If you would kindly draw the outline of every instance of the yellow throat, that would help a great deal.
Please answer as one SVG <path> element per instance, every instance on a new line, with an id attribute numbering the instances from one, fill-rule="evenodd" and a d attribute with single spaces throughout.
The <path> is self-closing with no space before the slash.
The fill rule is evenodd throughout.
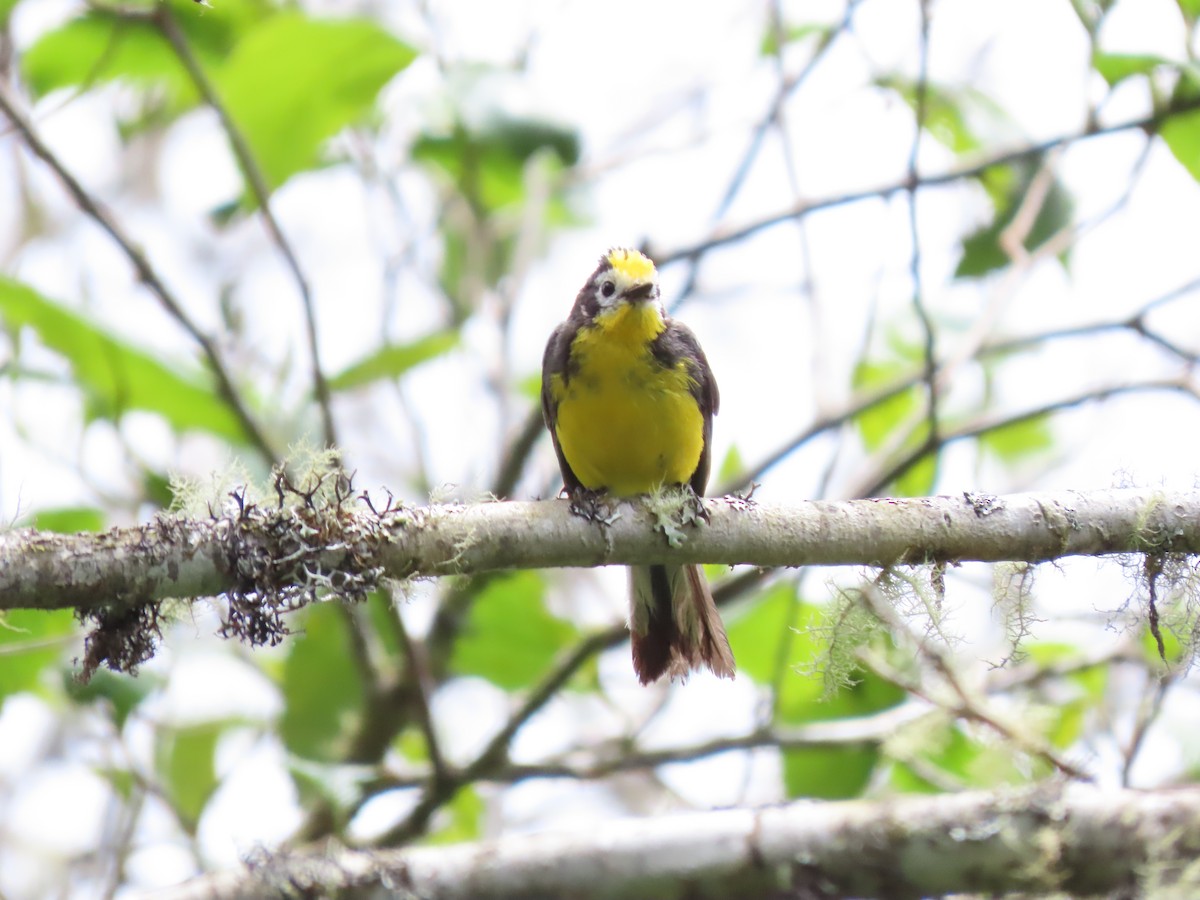
<path id="1" fill-rule="evenodd" d="M 692 391 L 695 385 L 684 360 L 667 369 L 652 355 L 651 344 L 667 326 L 656 303 L 621 301 L 578 330 L 570 346 L 571 372 L 567 381 L 559 374 L 553 375 L 550 386 L 557 404 L 556 432 L 566 460 L 584 487 L 623 497 L 654 491 L 663 485 L 687 483 L 697 467 L 703 449 L 704 425 L 702 413 Z M 608 257 L 616 272 L 633 283 L 644 282 L 654 275 L 653 263 L 638 252 L 616 251 Z"/>

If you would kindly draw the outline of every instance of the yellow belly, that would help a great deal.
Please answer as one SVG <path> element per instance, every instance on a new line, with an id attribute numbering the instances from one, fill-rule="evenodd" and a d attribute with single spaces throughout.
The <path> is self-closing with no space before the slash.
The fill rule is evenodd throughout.
<path id="1" fill-rule="evenodd" d="M 573 356 L 579 365 L 565 385 L 560 374 L 552 378 L 552 387 L 557 403 L 556 435 L 568 464 L 585 487 L 623 497 L 650 492 L 665 484 L 687 483 L 697 467 L 703 447 L 703 416 L 690 390 L 693 383 L 683 362 L 667 370 L 654 360 L 645 341 L 618 341 L 598 330 L 592 333 L 581 332 L 573 344 Z"/>

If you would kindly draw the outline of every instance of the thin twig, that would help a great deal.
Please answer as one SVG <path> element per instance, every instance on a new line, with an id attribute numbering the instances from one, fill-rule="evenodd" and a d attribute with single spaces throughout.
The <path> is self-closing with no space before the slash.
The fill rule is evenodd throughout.
<path id="1" fill-rule="evenodd" d="M 977 347 L 973 358 L 982 359 L 1027 350 L 1058 339 L 1083 337 L 1110 331 L 1131 330 L 1176 356 L 1188 366 L 1197 363 L 1197 353 L 1177 345 L 1146 325 L 1147 316 L 1154 310 L 1200 289 L 1200 278 L 1195 278 L 1147 302 L 1130 317 L 1096 322 L 984 342 Z M 839 428 L 873 408 L 903 393 L 922 381 L 922 373 L 918 371 L 902 376 L 883 386 L 860 394 L 850 399 L 842 409 L 824 416 L 811 424 L 766 457 L 714 491 L 718 495 L 734 493 L 743 490 L 785 459 L 815 438 L 831 430 Z M 945 380 L 946 366 L 961 364 L 958 355 L 942 364 L 937 378 Z"/>
<path id="2" fill-rule="evenodd" d="M 923 378 L 926 388 L 926 409 L 923 417 L 927 423 L 925 442 L 930 447 L 936 447 L 940 442 L 940 388 L 937 377 L 938 363 L 936 331 L 932 316 L 927 306 L 921 273 L 921 257 L 917 202 L 921 180 L 918 169 L 920 144 L 926 121 L 928 92 L 929 20 L 928 0 L 920 0 L 919 68 L 914 97 L 914 134 L 908 161 L 908 214 L 911 244 L 910 271 L 913 292 L 912 304 L 923 333 Z"/>
<path id="3" fill-rule="evenodd" d="M 957 717 L 983 724 L 1025 752 L 1044 759 L 1065 775 L 1078 780 L 1091 781 L 1091 776 L 1075 764 L 1061 757 L 1049 743 L 1005 721 L 988 708 L 983 697 L 977 697 L 965 687 L 947 651 L 930 637 L 917 635 L 882 594 L 877 581 L 859 588 L 857 594 L 869 610 L 886 628 L 894 640 L 902 641 L 915 650 L 919 658 L 928 662 L 952 695 L 953 699 L 935 697 L 926 685 L 899 672 L 877 652 L 862 652 L 863 662 L 884 679 Z M 886 570 L 878 577 L 882 578 L 888 575 Z"/>
<path id="4" fill-rule="evenodd" d="M 1143 117 L 1103 126 L 1091 122 L 1082 130 L 1054 137 L 1013 150 L 998 153 L 976 164 L 954 168 L 938 174 L 922 176 L 916 187 L 937 186 L 978 177 L 991 169 L 1041 155 L 1054 148 L 1129 130 L 1141 130 L 1152 133 L 1172 118 L 1200 109 L 1200 98 L 1193 98 Z M 884 198 L 910 190 L 911 182 L 907 174 L 902 180 L 826 198 L 802 202 L 786 209 L 732 229 L 723 230 L 696 244 L 657 254 L 655 258 L 660 269 L 700 255 L 714 248 L 742 241 L 758 232 L 801 216 L 870 199 Z"/>
<path id="5" fill-rule="evenodd" d="M 1121 770 L 1121 787 L 1130 787 L 1133 767 L 1144 745 L 1145 739 L 1151 727 L 1158 719 L 1162 712 L 1167 693 L 1177 682 L 1173 674 L 1168 672 L 1158 677 L 1148 671 L 1147 676 L 1152 681 L 1147 685 L 1149 689 L 1139 705 L 1133 730 L 1128 744 L 1123 751 L 1124 758 Z"/>
<path id="6" fill-rule="evenodd" d="M 608 645 L 609 632 L 601 632 L 584 639 L 552 669 L 550 673 L 534 688 L 526 699 L 473 761 L 464 768 L 428 785 L 423 796 L 409 815 L 374 842 L 382 846 L 402 844 L 423 832 L 434 812 L 450 800 L 464 786 L 480 779 L 505 765 L 509 743 L 521 727 L 555 695 L 586 661 Z"/>
<path id="7" fill-rule="evenodd" d="M 711 219 L 714 223 L 724 217 L 746 180 L 769 132 L 775 127 L 786 143 L 786 131 L 780 126 L 786 102 L 807 79 L 819 64 L 840 35 L 848 29 L 854 10 L 862 0 L 848 0 L 843 17 L 838 25 L 823 35 L 812 55 L 795 75 L 781 77 L 779 86 L 767 112 L 758 124 Z M 672 312 L 695 291 L 703 252 L 688 257 L 688 268 L 682 286 L 669 305 Z M 777 6 L 773 11 L 777 39 L 783 30 Z M 775 57 L 777 67 L 782 70 L 782 40 L 777 40 L 778 47 Z M 792 171 L 792 154 L 785 151 L 784 158 L 790 174 Z"/>
<path id="8" fill-rule="evenodd" d="M 140 281 L 149 289 L 162 306 L 200 347 L 217 381 L 218 391 L 237 419 L 250 443 L 269 464 L 274 464 L 277 456 L 243 402 L 223 361 L 213 338 L 203 332 L 184 310 L 182 305 L 153 268 L 146 256 L 126 234 L 106 206 L 86 190 L 40 138 L 29 120 L 18 110 L 4 89 L 0 86 L 0 109 L 10 121 L 28 148 L 52 170 L 81 211 L 98 224 L 116 243 L 134 268 Z"/>
<path id="9" fill-rule="evenodd" d="M 573 761 L 569 758 L 538 763 L 505 765 L 481 778 L 489 782 L 509 784 L 530 778 L 561 778 L 579 780 L 598 780 L 622 773 L 652 769 L 669 764 L 689 762 L 730 751 L 766 749 L 791 750 L 817 748 L 848 749 L 879 746 L 900 729 L 930 714 L 931 708 L 923 702 L 909 702 L 867 716 L 820 721 L 792 727 L 760 728 L 748 734 L 720 737 L 694 745 L 651 750 L 630 750 L 624 738 L 614 741 L 604 748 L 598 748 L 594 759 Z M 372 785 L 372 789 L 380 791 L 415 786 L 420 783 L 418 776 L 407 775 L 382 779 Z"/>
<path id="10" fill-rule="evenodd" d="M 498 472 L 490 490 L 491 494 L 501 500 L 510 497 L 523 471 L 525 464 L 545 429 L 541 408 L 536 406 L 529 413 L 519 429 L 505 448 Z"/>
<path id="11" fill-rule="evenodd" d="M 942 433 L 938 446 L 930 447 L 925 443 L 904 452 L 883 471 L 872 475 L 870 481 L 862 480 L 847 492 L 850 497 L 874 497 L 921 461 L 925 455 L 955 442 L 976 437 L 1089 403 L 1099 402 L 1124 394 L 1163 391 L 1190 393 L 1195 389 L 1182 377 L 1110 385 L 1089 390 L 1019 412 L 1000 415 L 981 416 L 973 421 Z"/>
<path id="12" fill-rule="evenodd" d="M 206 104 L 213 109 L 229 139 L 235 156 L 260 209 L 269 234 L 283 257 L 296 285 L 302 301 L 311 362 L 311 375 L 322 421 L 323 439 L 328 448 L 337 444 L 329 386 L 321 365 L 315 307 L 309 283 L 301 268 L 298 259 L 277 220 L 270 205 L 270 189 L 245 136 L 232 118 L 176 21 L 168 3 L 156 3 L 150 17 L 168 41 Z"/>
<path id="13" fill-rule="evenodd" d="M 445 780 L 448 771 L 430 709 L 429 700 L 434 688 L 425 656 L 425 650 L 409 633 L 398 608 L 395 595 L 388 607 L 388 623 L 405 655 L 406 665 L 404 680 L 408 685 L 417 714 L 417 722 L 423 736 L 431 766 L 432 778 L 435 784 Z"/>

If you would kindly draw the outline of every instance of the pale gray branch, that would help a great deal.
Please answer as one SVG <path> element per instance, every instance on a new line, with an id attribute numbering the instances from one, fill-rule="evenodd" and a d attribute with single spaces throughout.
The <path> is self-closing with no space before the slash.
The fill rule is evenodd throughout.
<path id="1" fill-rule="evenodd" d="M 1097 491 L 807 502 L 786 508 L 728 498 L 705 500 L 710 522 L 673 528 L 683 543 L 670 547 L 652 503 L 628 502 L 614 506 L 615 516 L 606 525 L 571 513 L 565 501 L 511 502 L 395 509 L 377 513 L 341 506 L 275 509 L 250 505 L 225 516 L 201 520 L 164 516 L 149 524 L 94 534 L 64 535 L 23 530 L 0 532 L 0 609 L 25 608 L 119 609 L 171 597 L 191 598 L 229 593 L 266 595 L 322 589 L 359 596 L 386 577 L 433 576 L 491 570 L 678 561 L 764 566 L 918 564 L 935 561 L 1043 561 L 1067 556 L 1127 553 L 1200 553 L 1200 491 L 1172 492 L 1151 489 L 1116 489 Z"/>
<path id="2" fill-rule="evenodd" d="M 369 852 L 341 849 L 256 856 L 244 870 L 203 877 L 154 895 L 161 900 L 210 900 L 254 896 L 420 897 L 429 900 L 458 898 L 661 897 L 668 883 L 689 896 L 702 884 L 704 896 L 865 896 L 903 898 L 965 892 L 995 895 L 1017 892 L 1149 896 L 1174 887 L 1173 897 L 1193 894 L 1179 883 L 1194 877 L 1195 836 L 1200 828 L 1200 788 L 1151 793 L 1075 787 L 1044 786 L 1016 791 L 902 797 L 883 801 L 797 802 L 778 807 L 698 812 L 641 820 L 616 820 L 574 831 L 508 836 L 482 843 Z"/>

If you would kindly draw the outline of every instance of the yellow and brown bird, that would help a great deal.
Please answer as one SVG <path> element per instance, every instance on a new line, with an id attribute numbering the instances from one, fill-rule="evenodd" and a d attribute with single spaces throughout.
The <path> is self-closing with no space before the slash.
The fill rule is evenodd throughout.
<path id="1" fill-rule="evenodd" d="M 577 499 L 606 495 L 620 499 L 653 492 L 665 486 L 688 486 L 698 498 L 704 492 L 709 474 L 712 422 L 720 404 L 716 381 L 698 341 L 687 327 L 667 316 L 662 307 L 655 266 L 649 258 L 636 250 L 614 249 L 606 253 L 578 295 L 569 316 L 551 335 L 543 359 L 541 400 L 545 422 L 551 434 L 567 492 Z M 683 676 L 704 665 L 718 676 L 733 678 L 736 664 L 703 571 L 694 565 L 632 567 L 630 624 L 634 669 L 644 685 L 664 675 Z"/>

